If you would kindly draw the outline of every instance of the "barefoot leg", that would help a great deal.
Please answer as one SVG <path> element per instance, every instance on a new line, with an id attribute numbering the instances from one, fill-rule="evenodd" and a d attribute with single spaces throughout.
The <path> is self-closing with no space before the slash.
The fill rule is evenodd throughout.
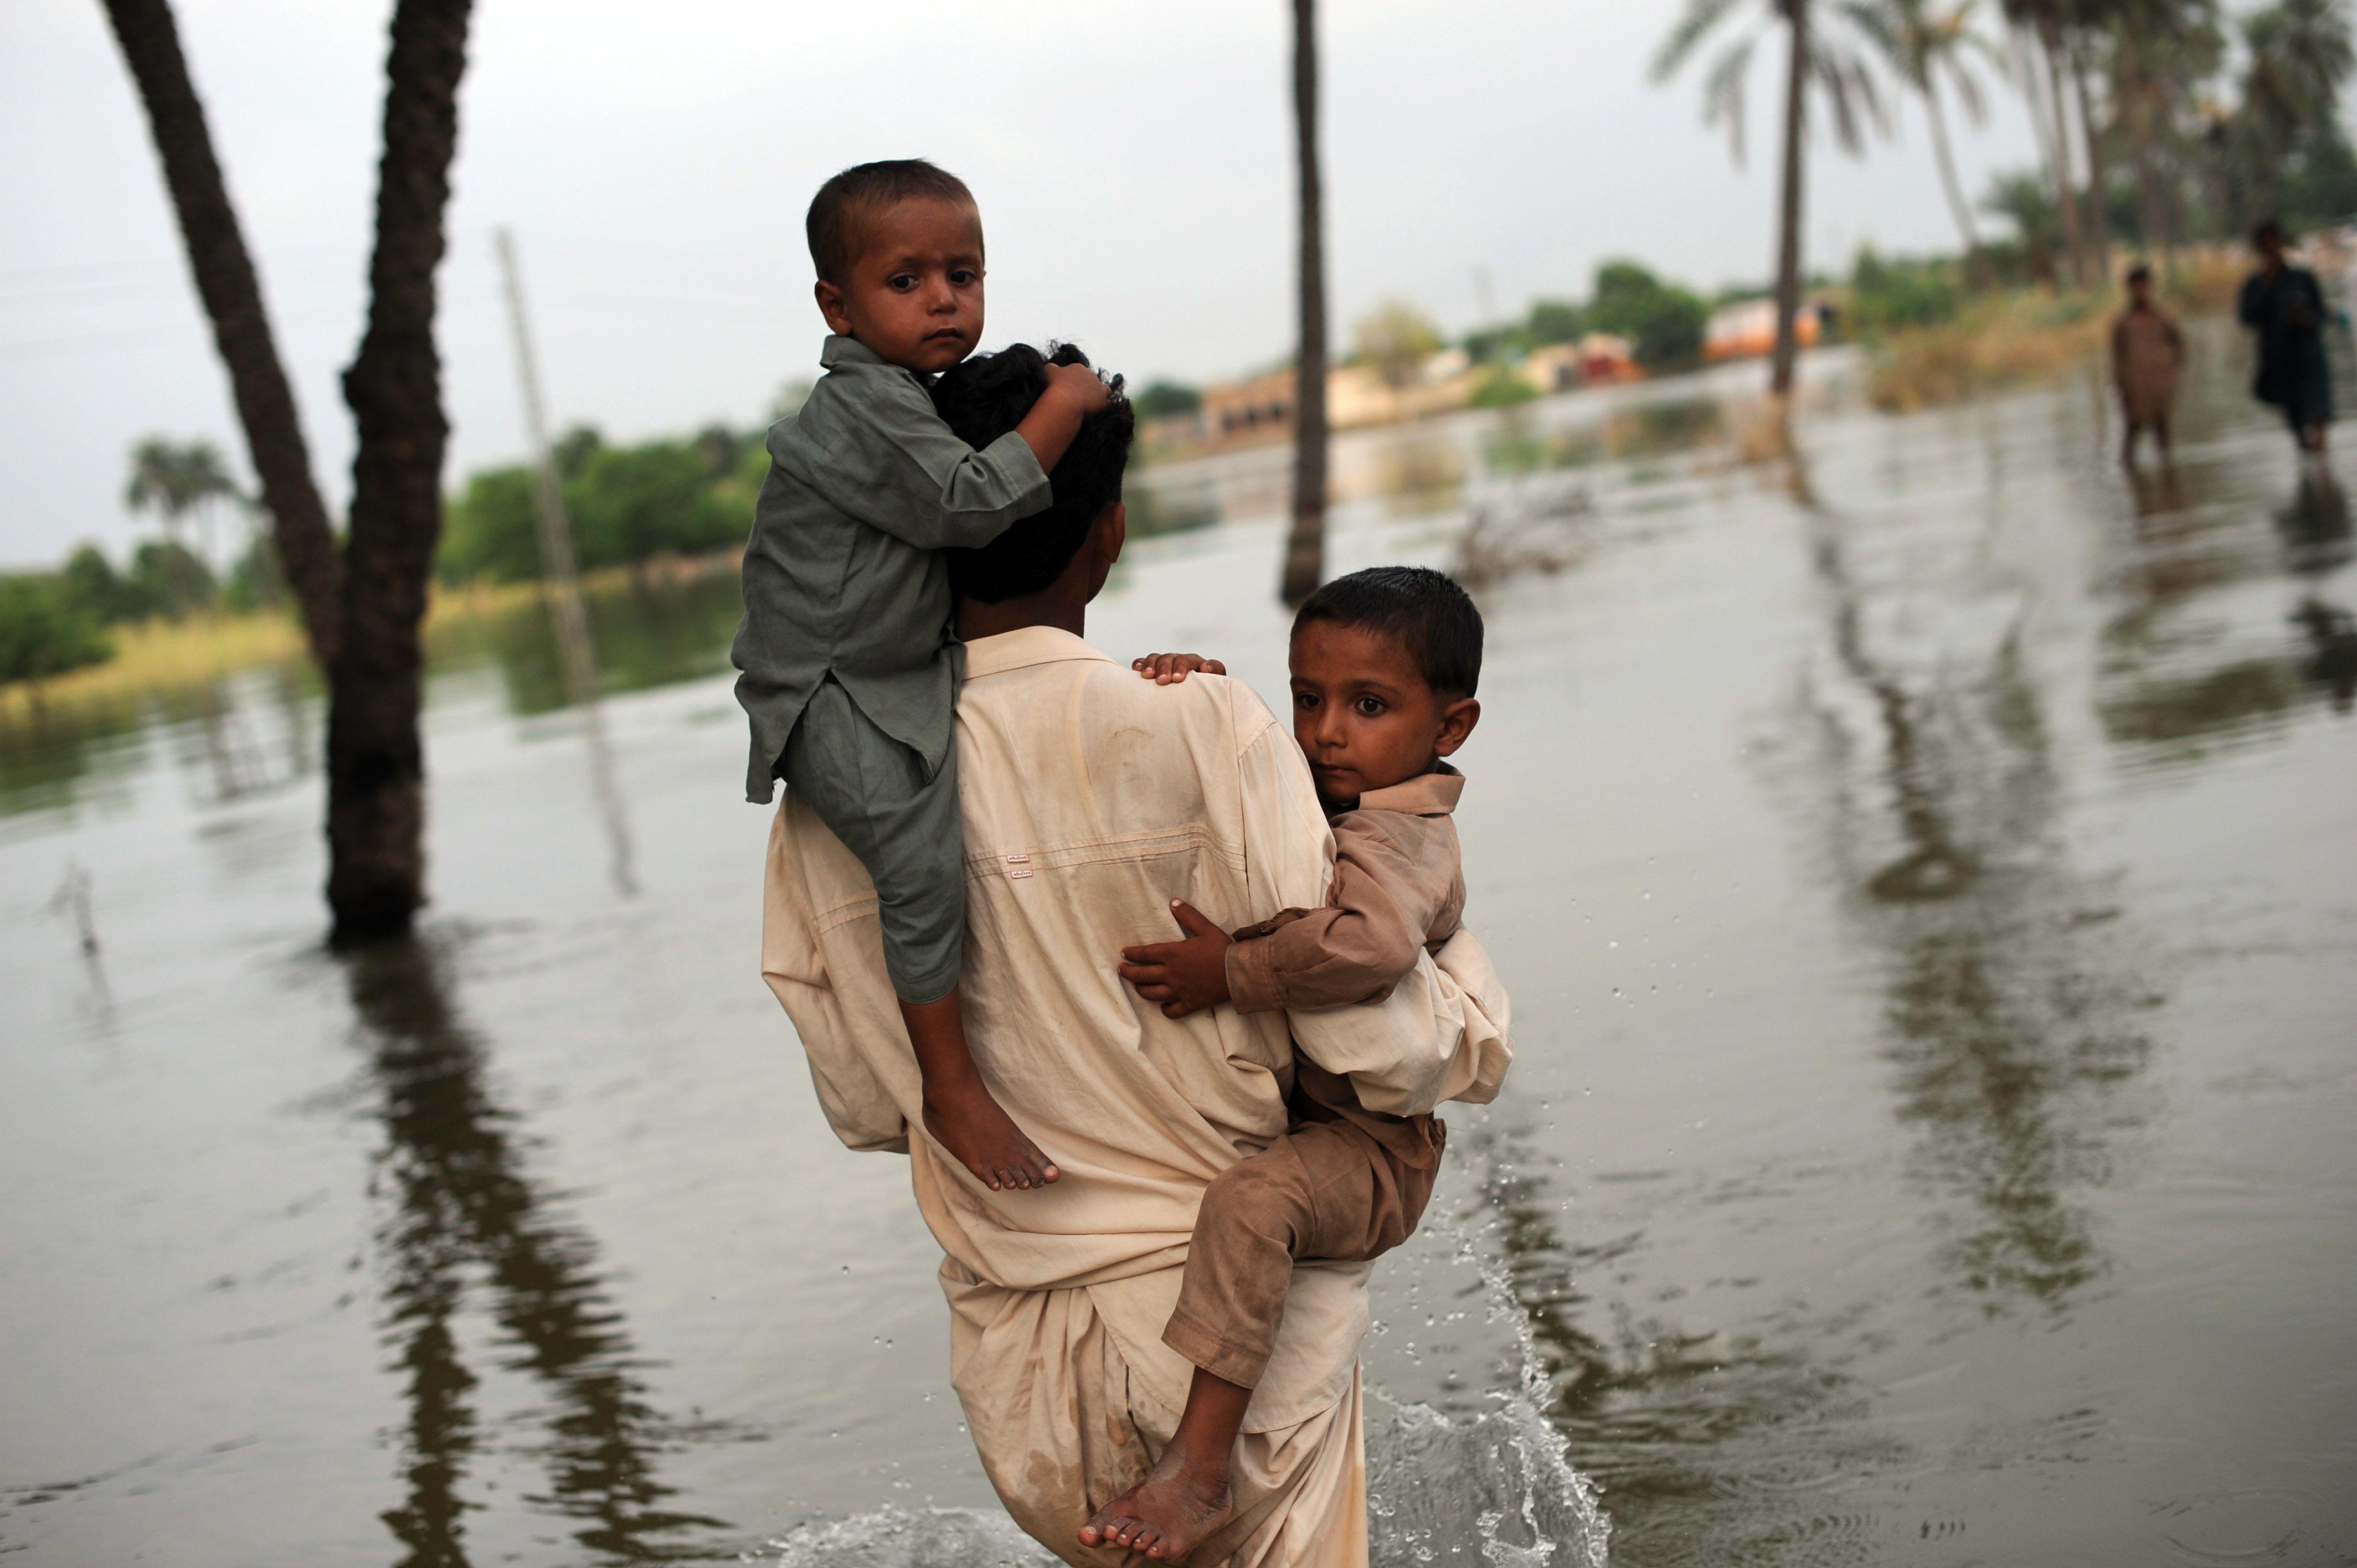
<path id="1" fill-rule="evenodd" d="M 1169 1444 L 1145 1480 L 1099 1511 L 1078 1532 L 1083 1546 L 1117 1545 L 1161 1561 L 1179 1563 L 1233 1514 L 1229 1476 L 1232 1452 L 1253 1391 L 1199 1369 L 1195 1373 L 1184 1412 Z"/>
<path id="2" fill-rule="evenodd" d="M 1060 1171 L 1006 1114 L 985 1085 L 972 1058 L 963 1026 L 961 994 L 954 988 L 947 996 L 928 1004 L 899 1004 L 923 1080 L 926 1129 L 979 1180 L 994 1190 L 1029 1189 L 1056 1181 Z"/>

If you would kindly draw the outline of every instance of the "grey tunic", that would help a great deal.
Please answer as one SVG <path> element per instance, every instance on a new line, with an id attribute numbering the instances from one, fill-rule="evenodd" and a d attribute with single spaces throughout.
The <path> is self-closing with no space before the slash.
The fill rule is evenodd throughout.
<path id="1" fill-rule="evenodd" d="M 952 737 L 956 657 L 949 628 L 952 603 L 942 548 L 979 546 L 1051 503 L 1049 482 L 1025 439 L 1012 431 L 978 452 L 955 436 L 934 411 L 925 381 L 846 337 L 829 336 L 820 360 L 825 371 L 799 413 L 777 423 L 767 434 L 771 467 L 760 493 L 741 572 L 745 613 L 731 652 L 740 676 L 735 690 L 751 725 L 747 799 L 767 803 L 786 743 L 813 693 L 832 673 L 868 721 L 918 755 L 927 778 L 939 770 Z"/>

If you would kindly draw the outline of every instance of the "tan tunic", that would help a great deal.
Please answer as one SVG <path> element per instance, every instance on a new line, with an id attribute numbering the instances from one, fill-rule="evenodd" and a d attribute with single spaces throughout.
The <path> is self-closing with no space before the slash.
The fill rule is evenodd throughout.
<path id="1" fill-rule="evenodd" d="M 1237 933 L 1227 963 L 1232 1003 L 1242 1012 L 1322 1010 L 1382 1000 L 1424 952 L 1437 954 L 1460 928 L 1466 895 L 1453 812 L 1465 787 L 1463 776 L 1444 763 L 1437 771 L 1362 796 L 1355 809 L 1330 819 L 1336 845 L 1333 885 L 1324 908 L 1290 911 Z M 1395 1161 L 1427 1171 L 1437 1164 L 1439 1151 L 1429 1115 L 1401 1117 L 1366 1111 L 1347 1081 L 1306 1059 L 1297 1069 L 1301 1101 L 1360 1127 Z M 1493 1084 L 1466 1099 L 1487 1101 L 1498 1088 Z"/>
<path id="2" fill-rule="evenodd" d="M 2113 370 L 2127 421 L 2144 425 L 2165 421 L 2169 417 L 2185 354 L 2182 334 L 2175 322 L 2157 309 L 2128 309 L 2116 318 L 2112 334 Z"/>
<path id="3" fill-rule="evenodd" d="M 858 864 L 789 792 L 772 828 L 766 886 L 763 973 L 794 1021 L 829 1122 L 852 1148 L 908 1151 L 919 1208 L 947 1254 L 941 1275 L 952 1312 L 952 1372 L 986 1472 L 1018 1524 L 1071 1563 L 1113 1563 L 1124 1554 L 1079 1547 L 1078 1525 L 1141 1476 L 1174 1429 L 1192 1368 L 1162 1343 L 1201 1193 L 1214 1175 L 1284 1133 L 1294 1059 L 1286 1025 L 1370 1106 L 1398 1115 L 1496 1090 L 1508 1058 L 1501 993 L 1480 943 L 1462 931 L 1375 1006 L 1293 1015 L 1218 1009 L 1174 1021 L 1137 998 L 1114 970 L 1121 946 L 1178 935 L 1168 908 L 1181 897 L 1229 929 L 1326 898 L 1334 843 L 1295 743 L 1246 686 L 1214 676 L 1157 687 L 1064 633 L 1033 628 L 970 644 L 956 730 L 968 871 L 968 950 L 963 982 L 972 1045 L 985 1082 L 1063 1173 L 1045 1190 L 991 1193 L 912 1126 L 920 1125 L 920 1080 L 882 963 L 872 889 Z M 1196 1561 L 1355 1568 L 1367 1561 L 1356 1349 L 1366 1322 L 1364 1263 L 1298 1269 L 1277 1343 L 1247 1416 L 1236 1462 L 1240 1516 Z"/>

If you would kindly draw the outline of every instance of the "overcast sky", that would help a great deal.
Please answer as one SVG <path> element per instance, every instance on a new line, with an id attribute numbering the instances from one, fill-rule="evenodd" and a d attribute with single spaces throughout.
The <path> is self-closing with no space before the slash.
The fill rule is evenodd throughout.
<path id="1" fill-rule="evenodd" d="M 454 433 L 448 482 L 521 451 L 516 392 L 488 236 L 500 223 L 518 233 L 554 418 L 626 438 L 759 419 L 781 381 L 813 373 L 821 336 L 800 221 L 815 185 L 839 166 L 876 156 L 930 156 L 977 191 L 989 238 L 989 343 L 1065 336 L 1133 377 L 1219 378 L 1289 350 L 1292 189 L 1286 0 L 1195 0 L 1154 5 L 1058 0 L 829 6 L 757 0 L 477 0 L 439 328 Z M 1483 274 L 1502 315 L 1542 295 L 1581 295 L 1598 259 L 1626 254 L 1702 286 L 1765 276 L 1772 246 L 1774 58 L 1756 62 L 1749 169 L 1699 120 L 1697 70 L 1656 88 L 1648 69 L 1674 0 L 1328 0 L 1323 25 L 1330 274 L 1338 336 L 1380 297 L 1410 297 L 1452 329 L 1476 322 Z M 119 504 L 126 448 L 142 435 L 210 435 L 247 472 L 223 378 L 193 296 L 139 108 L 95 0 L 5 0 L 0 21 L 0 564 L 53 560 L 83 537 L 120 550 L 138 531 Z M 182 31 L 331 501 L 346 493 L 350 427 L 335 381 L 357 345 L 381 102 L 385 0 L 178 0 Z M 1813 263 L 1842 261 L 1865 241 L 1894 252 L 1954 246 L 1918 112 L 1909 106 L 1893 145 L 1815 161 L 1807 242 Z M 1989 124 L 1961 138 L 1966 187 L 2032 156 L 2026 117 L 2001 89 Z"/>

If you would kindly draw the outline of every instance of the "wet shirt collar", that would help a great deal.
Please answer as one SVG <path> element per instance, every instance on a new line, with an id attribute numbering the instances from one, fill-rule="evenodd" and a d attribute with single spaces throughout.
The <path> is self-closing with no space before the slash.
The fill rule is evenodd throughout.
<path id="1" fill-rule="evenodd" d="M 1366 792 L 1360 797 L 1357 809 L 1387 811 L 1419 816 L 1451 815 L 1461 796 L 1465 782 L 1463 775 L 1446 762 L 1440 762 L 1435 771 L 1403 781 L 1397 785 Z"/>
<path id="2" fill-rule="evenodd" d="M 1017 669 L 1051 662 L 1077 660 L 1114 661 L 1079 637 L 1057 628 L 1036 625 L 969 641 L 966 645 L 965 677 L 969 681 Z"/>

